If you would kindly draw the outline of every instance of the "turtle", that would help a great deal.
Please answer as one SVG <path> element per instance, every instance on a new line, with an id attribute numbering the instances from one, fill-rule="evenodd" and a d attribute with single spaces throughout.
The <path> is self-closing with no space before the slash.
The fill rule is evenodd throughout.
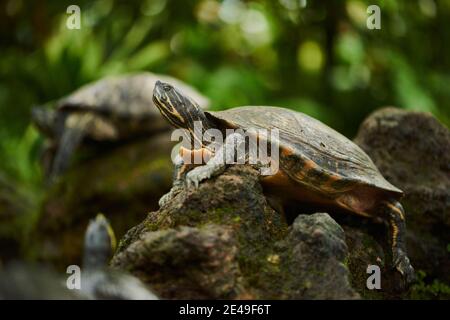
<path id="1" fill-rule="evenodd" d="M 103 214 L 99 214 L 90 221 L 85 234 L 83 263 L 80 272 L 79 290 L 69 289 L 68 285 L 71 281 L 68 276 L 62 277 L 55 271 L 45 266 L 27 264 L 20 262 L 12 262 L 3 269 L 0 268 L 0 299 L 46 299 L 50 300 L 57 299 L 84 300 L 88 299 L 95 300 L 105 299 L 136 300 L 155 300 L 159 298 L 137 278 L 124 272 L 108 268 L 108 262 L 115 249 L 116 242 L 114 233 L 108 221 Z M 73 272 L 70 277 L 76 276 Z"/>
<path id="2" fill-rule="evenodd" d="M 103 214 L 99 213 L 96 217 L 89 222 L 85 235 L 84 243 L 83 264 L 81 282 L 81 293 L 85 296 L 90 299 L 141 300 L 158 300 L 159 298 L 141 281 L 137 278 L 127 273 L 117 270 L 113 270 L 108 267 L 109 261 L 116 248 L 116 239 L 112 228 L 109 222 Z"/>
<path id="3" fill-rule="evenodd" d="M 277 200 L 282 206 L 293 201 L 334 208 L 361 216 L 384 221 L 389 225 L 393 267 L 401 274 L 402 283 L 409 285 L 415 280 L 415 273 L 407 255 L 405 240 L 405 212 L 400 202 L 403 192 L 385 179 L 371 159 L 362 149 L 343 135 L 321 122 L 305 114 L 290 109 L 272 106 L 242 106 L 219 111 L 203 111 L 193 99 L 168 83 L 157 81 L 153 93 L 153 100 L 163 116 L 175 127 L 185 130 L 198 145 L 190 150 L 184 147 L 180 148 L 179 155 L 173 159 L 175 166 L 175 177 L 172 189 L 160 199 L 160 205 L 164 206 L 185 187 L 198 187 L 199 183 L 223 172 L 229 162 L 223 160 L 234 159 L 238 149 L 246 140 L 242 130 L 260 140 L 270 140 L 269 136 L 258 132 L 278 129 L 278 170 L 273 174 L 261 176 L 261 183 L 267 195 Z M 211 148 L 211 143 L 201 135 L 210 129 L 219 130 L 226 138 L 220 148 Z M 190 156 L 201 153 L 203 161 L 196 165 L 185 161 L 184 152 L 190 152 Z M 194 130 L 195 123 L 201 123 L 203 130 Z"/>
<path id="4" fill-rule="evenodd" d="M 96 142 L 113 142 L 151 134 L 170 129 L 166 122 L 162 120 L 152 101 L 152 90 L 157 79 L 163 79 L 180 87 L 183 91 L 196 98 L 199 104 L 206 108 L 209 103 L 208 99 L 193 88 L 172 77 L 146 72 L 141 72 L 116 76 L 110 76 L 85 85 L 69 95 L 56 101 L 54 110 L 44 106 L 36 106 L 32 108 L 31 115 L 32 121 L 39 130 L 51 140 L 50 146 L 44 154 L 44 166 L 50 181 L 61 175 L 68 167 L 71 156 L 76 148 L 84 139 Z"/>

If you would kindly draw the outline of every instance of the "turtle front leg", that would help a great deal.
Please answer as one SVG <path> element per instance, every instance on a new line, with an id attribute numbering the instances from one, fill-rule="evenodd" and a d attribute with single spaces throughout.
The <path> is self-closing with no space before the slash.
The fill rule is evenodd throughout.
<path id="1" fill-rule="evenodd" d="M 407 255 L 406 251 L 405 232 L 406 234 L 405 215 L 403 207 L 398 201 L 386 203 L 387 216 L 390 227 L 391 242 L 392 250 L 392 257 L 393 265 L 396 269 L 403 277 L 407 285 L 415 281 L 415 273 Z"/>
<path id="2" fill-rule="evenodd" d="M 186 178 L 186 183 L 188 187 L 195 186 L 193 187 L 198 188 L 200 182 L 206 179 L 208 179 L 223 172 L 228 164 L 235 163 L 235 154 L 238 154 L 238 160 L 243 160 L 239 158 L 239 157 L 246 156 L 238 153 L 237 150 L 242 150 L 242 147 L 245 142 L 245 138 L 241 134 L 237 133 L 234 133 L 227 136 L 224 144 L 216 151 L 214 155 L 205 165 L 197 167 L 187 173 Z"/>
<path id="3" fill-rule="evenodd" d="M 160 208 L 164 206 L 169 202 L 183 189 L 185 173 L 186 173 L 190 166 L 191 165 L 185 164 L 181 156 L 177 155 L 173 162 L 174 166 L 173 183 L 171 190 L 160 198 L 159 203 Z"/>

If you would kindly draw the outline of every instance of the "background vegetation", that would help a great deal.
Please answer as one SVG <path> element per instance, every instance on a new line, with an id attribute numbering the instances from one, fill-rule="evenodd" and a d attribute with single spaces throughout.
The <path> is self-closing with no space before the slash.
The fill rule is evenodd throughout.
<path id="1" fill-rule="evenodd" d="M 173 75 L 195 86 L 212 100 L 213 108 L 219 109 L 248 104 L 276 105 L 293 108 L 314 116 L 350 137 L 354 135 L 362 119 L 374 109 L 387 105 L 432 112 L 444 123 L 450 124 L 449 90 L 450 78 L 450 0 L 404 0 L 400 1 L 366 0 L 271 0 L 251 1 L 229 0 L 178 1 L 170 0 L 120 1 L 107 0 L 91 1 L 41 1 L 7 0 L 0 4 L 0 165 L 2 176 L 31 192 L 41 181 L 37 158 L 41 137 L 31 126 L 29 114 L 31 106 L 58 99 L 84 84 L 108 75 L 144 70 Z M 66 7 L 75 3 L 81 7 L 82 30 L 66 29 Z M 382 12 L 382 30 L 366 29 L 367 8 L 371 4 L 380 5 Z"/>

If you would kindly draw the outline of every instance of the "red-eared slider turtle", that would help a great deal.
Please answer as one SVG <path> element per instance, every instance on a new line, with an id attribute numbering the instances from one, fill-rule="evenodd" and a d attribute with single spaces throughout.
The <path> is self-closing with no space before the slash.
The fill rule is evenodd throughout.
<path id="1" fill-rule="evenodd" d="M 185 92 L 198 100 L 200 106 L 207 107 L 208 99 L 203 96 L 191 87 L 172 77 L 147 73 L 138 73 L 128 75 L 108 77 L 82 87 L 68 96 L 56 102 L 56 110 L 51 110 L 41 107 L 35 107 L 32 111 L 32 119 L 36 126 L 51 139 L 56 150 L 54 158 L 50 159 L 49 172 L 50 179 L 60 175 L 68 166 L 70 158 L 75 149 L 85 138 L 94 141 L 115 141 L 153 133 L 171 128 L 160 116 L 152 101 L 152 90 L 158 78 L 178 86 Z"/>
<path id="2" fill-rule="evenodd" d="M 389 223 L 394 266 L 404 277 L 408 284 L 414 279 L 414 271 L 407 256 L 405 246 L 405 213 L 399 201 L 403 193 L 384 178 L 366 153 L 351 141 L 339 133 L 319 121 L 299 112 L 279 107 L 255 106 L 238 107 L 223 111 L 213 112 L 203 112 L 194 101 L 170 85 L 158 81 L 155 86 L 153 98 L 156 105 L 169 122 L 177 127 L 187 129 L 195 140 L 201 143 L 201 148 L 191 152 L 211 155 L 205 164 L 192 169 L 192 165 L 177 163 L 178 179 L 169 193 L 161 199 L 162 205 L 178 192 L 181 182 L 197 186 L 199 182 L 223 171 L 228 162 L 223 159 L 234 159 L 237 150 L 245 140 L 242 134 L 235 132 L 226 136 L 225 143 L 213 154 L 207 142 L 202 139 L 202 130 L 194 130 L 194 122 L 200 121 L 204 129 L 217 129 L 224 133 L 226 129 L 242 129 L 246 132 L 258 134 L 258 129 L 279 129 L 278 143 L 279 147 L 279 170 L 274 175 L 261 176 L 261 181 L 270 196 L 275 196 L 283 202 L 296 201 L 341 208 L 365 217 L 381 218 Z M 267 139 L 267 136 L 258 135 L 257 139 Z"/>

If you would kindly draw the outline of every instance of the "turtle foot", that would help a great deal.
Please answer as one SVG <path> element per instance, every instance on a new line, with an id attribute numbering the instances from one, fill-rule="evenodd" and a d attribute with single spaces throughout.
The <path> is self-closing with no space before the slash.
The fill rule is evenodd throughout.
<path id="1" fill-rule="evenodd" d="M 401 275 L 404 281 L 406 286 L 408 286 L 414 282 L 416 281 L 416 277 L 414 269 L 411 264 L 409 259 L 404 251 L 400 249 L 397 249 L 394 253 L 393 259 L 395 268 Z"/>
<path id="2" fill-rule="evenodd" d="M 215 168 L 207 165 L 203 165 L 195 168 L 186 174 L 186 184 L 188 188 L 193 187 L 198 188 L 200 182 L 202 181 L 210 178 L 215 174 L 216 170 Z"/>
<path id="3" fill-rule="evenodd" d="M 173 197 L 173 196 L 170 191 L 164 195 L 159 199 L 158 203 L 160 208 L 164 207 Z"/>
<path id="4" fill-rule="evenodd" d="M 164 207 L 167 203 L 168 203 L 181 191 L 182 187 L 177 185 L 175 186 L 173 186 L 170 191 L 161 197 L 158 202 L 160 208 Z"/>

